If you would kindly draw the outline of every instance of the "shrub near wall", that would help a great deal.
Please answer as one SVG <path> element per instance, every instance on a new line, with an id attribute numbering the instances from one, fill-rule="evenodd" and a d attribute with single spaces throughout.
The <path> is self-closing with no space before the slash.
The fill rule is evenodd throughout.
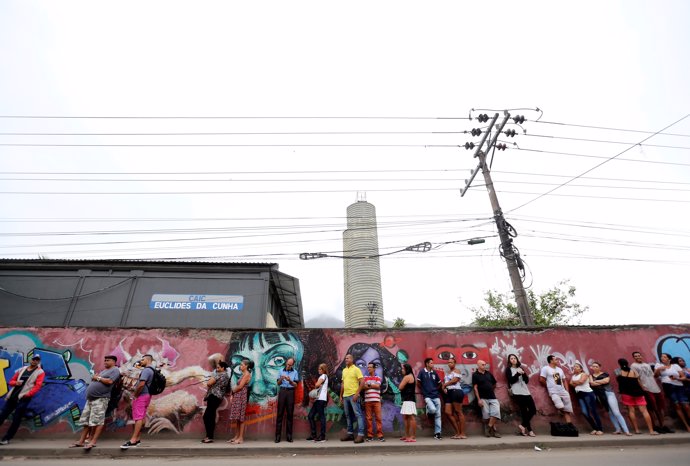
<path id="1" fill-rule="evenodd" d="M 568 377 L 576 361 L 588 365 L 595 360 L 602 362 L 605 371 L 614 371 L 618 357 L 630 358 L 631 351 L 640 350 L 648 361 L 656 361 L 661 351 L 690 360 L 690 325 L 581 327 L 554 328 L 531 331 L 507 329 L 489 331 L 464 328 L 442 329 L 388 329 L 381 331 L 329 329 L 227 331 L 223 330 L 51 328 L 0 328 L 0 396 L 6 394 L 10 377 L 38 351 L 47 375 L 45 385 L 31 403 L 29 415 L 19 435 L 73 434 L 84 402 L 84 395 L 92 371 L 102 371 L 103 356 L 116 354 L 125 382 L 126 390 L 115 413 L 107 422 L 107 430 L 121 435 L 129 429 L 131 391 L 139 375 L 133 363 L 146 353 L 151 353 L 168 377 L 168 386 L 162 394 L 155 397 L 149 409 L 146 427 L 148 434 L 167 432 L 198 437 L 203 433 L 204 381 L 209 375 L 207 356 L 220 352 L 233 368 L 233 383 L 237 381 L 239 361 L 246 357 L 255 362 L 249 401 L 247 429 L 249 437 L 270 437 L 274 430 L 278 372 L 288 357 L 295 357 L 302 380 L 296 391 L 295 430 L 298 437 L 307 434 L 309 401 L 306 395 L 316 381 L 318 364 L 325 362 L 329 366 L 331 386 L 327 415 L 329 432 L 333 435 L 344 426 L 343 411 L 337 403 L 340 381 L 339 376 L 345 354 L 352 353 L 365 374 L 367 362 L 374 361 L 382 379 L 383 431 L 399 431 L 402 421 L 399 414 L 400 396 L 397 386 L 401 378 L 400 363 L 410 362 L 416 373 L 426 357 L 432 357 L 437 370 L 445 372 L 447 359 L 454 355 L 463 374 L 463 383 L 467 385 L 479 359 L 487 361 L 498 382 L 497 395 L 501 403 L 503 421 L 513 425 L 518 413 L 508 396 L 503 375 L 508 354 L 517 354 L 530 375 L 530 385 L 539 413 L 533 422 L 539 431 L 558 416 L 543 387 L 539 386 L 539 370 L 550 353 L 556 356 Z M 471 394 L 466 410 L 470 435 L 479 432 L 480 421 Z M 219 409 L 219 435 L 227 428 L 227 401 Z M 429 426 L 424 419 L 419 425 L 427 431 Z M 576 419 L 582 420 L 576 408 Z M 420 415 L 423 404 L 419 398 Z"/>

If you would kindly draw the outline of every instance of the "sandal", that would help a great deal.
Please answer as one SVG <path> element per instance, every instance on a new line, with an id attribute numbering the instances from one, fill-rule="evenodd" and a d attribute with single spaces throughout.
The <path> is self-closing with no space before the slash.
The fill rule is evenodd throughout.
<path id="1" fill-rule="evenodd" d="M 527 436 L 526 428 L 524 426 L 520 425 L 518 425 L 520 435 L 525 436 Z"/>
<path id="2" fill-rule="evenodd" d="M 97 446 L 96 444 L 87 444 L 83 447 L 85 451 L 89 451 L 93 448 Z"/>
<path id="3" fill-rule="evenodd" d="M 201 443 L 208 444 L 208 443 L 212 443 L 215 441 L 212 439 L 204 438 L 206 439 L 201 440 Z"/>
<path id="4" fill-rule="evenodd" d="M 412 438 L 408 438 L 404 440 L 404 442 L 409 443 L 415 443 L 416 441 L 416 439 Z"/>
<path id="5" fill-rule="evenodd" d="M 70 445 L 69 444 L 69 448 L 82 448 L 86 445 L 76 442 Z"/>

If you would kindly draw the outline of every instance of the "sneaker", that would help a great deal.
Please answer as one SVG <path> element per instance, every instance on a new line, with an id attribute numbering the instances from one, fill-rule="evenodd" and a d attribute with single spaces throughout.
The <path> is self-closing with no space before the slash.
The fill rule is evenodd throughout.
<path id="1" fill-rule="evenodd" d="M 379 437 L 378 440 L 380 442 L 385 442 L 385 438 L 383 437 Z"/>
<path id="2" fill-rule="evenodd" d="M 440 433 L 436 433 L 435 435 L 434 433 L 434 439 L 438 440 L 442 440 L 442 437 Z"/>
<path id="3" fill-rule="evenodd" d="M 363 443 L 364 441 L 364 436 L 360 435 L 359 435 L 354 439 L 354 443 L 356 444 Z"/>
<path id="4" fill-rule="evenodd" d="M 319 437 L 315 440 L 315 442 L 319 442 L 319 443 L 327 441 L 326 440 L 326 438 L 321 436 Z"/>
<path id="5" fill-rule="evenodd" d="M 122 450 L 126 450 L 132 447 L 136 447 L 140 445 L 141 442 L 138 439 L 136 442 L 132 442 L 128 440 L 120 447 Z"/>
<path id="6" fill-rule="evenodd" d="M 371 437 L 366 437 L 365 441 L 368 442 L 370 442 L 374 439 Z"/>
<path id="7" fill-rule="evenodd" d="M 316 441 L 317 439 L 317 437 L 313 435 L 311 435 L 305 439 L 308 441 Z"/>
<path id="8" fill-rule="evenodd" d="M 351 441 L 355 440 L 354 435 L 351 433 L 349 433 L 342 437 L 341 436 L 341 441 Z"/>
<path id="9" fill-rule="evenodd" d="M 662 426 L 661 429 L 663 432 L 664 433 L 672 434 L 676 431 L 666 426 Z"/>
<path id="10" fill-rule="evenodd" d="M 3 439 L 1 440 L 0 441 L 0 445 L 7 445 L 9 444 L 9 440 Z"/>

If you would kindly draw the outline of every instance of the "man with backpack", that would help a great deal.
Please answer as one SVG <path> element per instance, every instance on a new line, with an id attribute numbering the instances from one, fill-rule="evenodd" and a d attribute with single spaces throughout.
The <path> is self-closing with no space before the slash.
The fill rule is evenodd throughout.
<path id="1" fill-rule="evenodd" d="M 135 422 L 132 437 L 121 446 L 121 450 L 126 450 L 132 447 L 136 447 L 140 445 L 140 434 L 145 422 L 147 410 L 151 400 L 151 394 L 150 389 L 156 375 L 156 371 L 153 367 L 153 356 L 146 353 L 138 364 L 142 368 L 138 382 L 133 393 L 132 408 L 132 418 Z"/>
<path id="2" fill-rule="evenodd" d="M 92 374 L 92 380 L 87 389 L 86 394 L 87 400 L 78 423 L 83 426 L 83 431 L 78 442 L 71 445 L 71 447 L 82 447 L 87 451 L 95 447 L 104 427 L 107 408 L 110 400 L 112 388 L 120 378 L 120 370 L 116 367 L 117 357 L 113 355 L 107 355 L 104 359 L 104 370 L 97 374 Z"/>

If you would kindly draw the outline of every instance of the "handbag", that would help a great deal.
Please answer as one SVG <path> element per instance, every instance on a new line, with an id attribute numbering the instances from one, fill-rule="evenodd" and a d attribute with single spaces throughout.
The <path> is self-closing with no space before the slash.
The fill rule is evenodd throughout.
<path id="1" fill-rule="evenodd" d="M 314 400 L 318 398 L 320 390 L 317 387 L 309 392 L 309 398 L 314 399 Z"/>
<path id="2" fill-rule="evenodd" d="M 572 423 L 550 422 L 551 428 L 551 436 L 574 437 L 578 437 L 579 433 L 576 427 Z"/>

